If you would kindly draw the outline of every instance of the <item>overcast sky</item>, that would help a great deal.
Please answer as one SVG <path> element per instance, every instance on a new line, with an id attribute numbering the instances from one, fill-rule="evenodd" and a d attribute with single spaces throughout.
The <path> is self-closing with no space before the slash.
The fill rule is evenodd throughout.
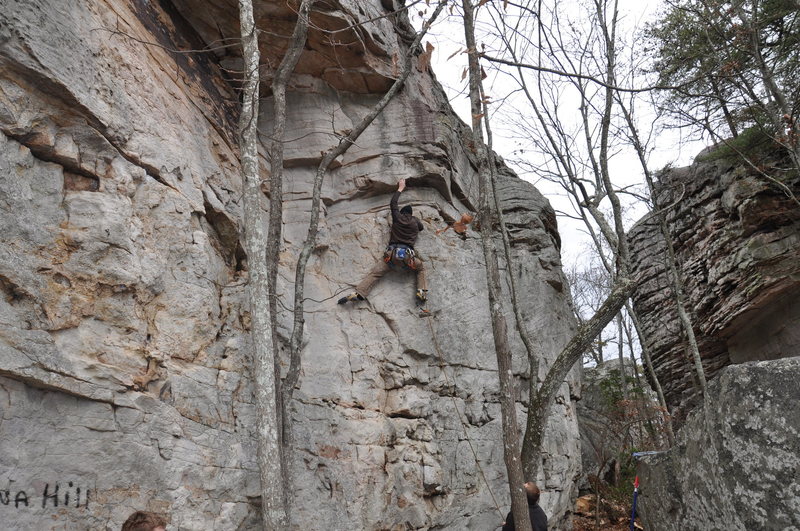
<path id="1" fill-rule="evenodd" d="M 432 64 L 435 74 L 447 92 L 452 106 L 463 120 L 470 122 L 469 101 L 466 92 L 466 80 L 461 80 L 466 63 L 466 55 L 457 52 L 463 49 L 463 27 L 459 16 L 455 14 L 434 25 L 426 40 L 431 42 L 435 47 Z M 659 169 L 668 164 L 679 166 L 687 165 L 703 147 L 703 142 L 688 142 L 676 134 L 660 134 L 649 163 L 650 169 Z M 566 266 L 582 260 L 588 239 L 583 233 L 583 223 L 560 217 L 558 226 L 562 236 L 562 258 Z M 619 5 L 623 23 L 629 36 L 657 13 L 659 2 L 641 2 L 622 0 Z M 617 185 L 644 181 L 637 160 L 631 155 L 620 154 L 611 160 L 610 167 L 614 181 Z M 542 193 L 546 195 L 555 209 L 568 209 L 569 204 L 558 187 L 531 174 L 522 177 L 533 182 Z M 494 149 L 507 160 L 516 146 L 507 131 L 503 129 L 502 120 L 493 120 Z M 487 93 L 496 94 L 506 91 L 509 81 L 491 73 L 485 82 Z M 416 8 L 412 8 L 412 20 L 418 27 L 421 19 Z M 575 1 L 572 13 L 577 20 L 581 17 L 579 3 Z M 644 214 L 644 207 L 629 214 L 632 221 Z"/>

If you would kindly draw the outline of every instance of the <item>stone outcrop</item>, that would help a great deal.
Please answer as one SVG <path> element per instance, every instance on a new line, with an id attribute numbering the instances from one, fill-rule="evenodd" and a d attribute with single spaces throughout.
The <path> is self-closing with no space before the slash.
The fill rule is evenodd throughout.
<path id="1" fill-rule="evenodd" d="M 135 508 L 167 513 L 174 529 L 257 529 L 259 485 L 255 461 L 254 418 L 248 345 L 247 265 L 240 238 L 240 182 L 236 143 L 236 2 L 85 0 L 67 2 L 0 0 L 0 277 L 0 522 L 13 529 L 116 529 Z M 475 206 L 477 191 L 473 161 L 464 141 L 466 127 L 453 115 L 431 73 L 416 68 L 403 92 L 326 177 L 320 239 L 309 266 L 302 375 L 291 410 L 296 443 L 292 467 L 294 520 L 296 529 L 491 529 L 507 510 L 496 373 L 479 240 L 472 230 L 464 242 L 450 231 L 436 237 L 432 232 Z M 293 268 L 308 222 L 310 180 L 319 157 L 378 98 L 394 75 L 393 58 L 403 56 L 411 26 L 401 17 L 386 17 L 388 4 L 341 1 L 313 14 L 316 26 L 291 87 L 287 130 L 284 232 L 279 288 L 282 306 L 291 306 Z M 503 171 L 498 186 L 511 231 L 524 314 L 546 353 L 559 352 L 574 328 L 560 262 L 553 210 L 532 186 Z M 411 277 L 391 274 L 377 286 L 368 302 L 341 309 L 334 301 L 374 263 L 388 235 L 388 198 L 401 176 L 410 182 L 402 201 L 412 205 L 426 227 L 418 245 L 430 272 L 433 319 L 420 319 L 413 310 Z M 563 529 L 580 466 L 573 396 L 580 391 L 573 377 L 563 387 L 550 418 L 540 482 L 553 529 Z M 257 18 L 272 34 L 287 35 L 292 19 L 282 2 L 257 2 Z M 514 362 L 520 400 L 524 399 L 526 362 L 522 356 Z M 281 54 L 271 35 L 264 38 L 266 61 Z M 269 101 L 264 101 L 261 131 L 269 131 Z M 280 318 L 281 336 L 288 335 L 288 310 Z M 441 358 L 432 345 L 431 328 L 443 350 Z M 496 510 L 486 480 L 502 506 Z M 367 19 L 356 29 L 330 33 Z M 179 52 L 209 46 L 214 52 Z M 540 377 L 552 360 L 542 362 Z"/>
<path id="2" fill-rule="evenodd" d="M 800 410 L 796 407 L 800 397 L 797 381 L 800 376 L 800 357 L 769 361 L 749 362 L 724 368 L 710 384 L 706 404 L 692 413 L 679 434 L 677 445 L 664 454 L 643 458 L 639 468 L 641 484 L 639 505 L 645 528 L 667 531 L 692 531 L 726 529 L 754 529 L 774 531 L 800 528 L 800 477 L 797 473 L 800 462 Z"/>
<path id="3" fill-rule="evenodd" d="M 662 171 L 657 184 L 658 205 L 667 208 L 667 222 L 674 245 L 707 378 L 713 379 L 724 366 L 747 361 L 773 359 L 796 355 L 800 332 L 800 207 L 754 169 L 733 158 L 716 157 L 712 151 L 689 167 Z M 654 365 L 672 412 L 681 423 L 696 394 L 693 373 L 664 268 L 664 244 L 656 222 L 643 220 L 630 231 L 634 272 L 640 286 L 633 299 L 644 328 L 644 339 L 651 350 Z M 758 162 L 798 194 L 800 190 L 800 177 L 790 171 L 773 171 L 792 166 L 787 160 L 776 160 L 774 155 L 759 157 Z"/>

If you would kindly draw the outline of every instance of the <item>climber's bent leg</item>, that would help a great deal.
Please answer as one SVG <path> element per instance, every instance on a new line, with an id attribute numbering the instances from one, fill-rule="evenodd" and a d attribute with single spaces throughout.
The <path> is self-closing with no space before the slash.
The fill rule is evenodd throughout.
<path id="1" fill-rule="evenodd" d="M 379 259 L 377 263 L 364 279 L 355 288 L 356 293 L 362 297 L 366 298 L 376 283 L 384 274 L 390 270 L 389 265 L 384 262 L 383 259 Z"/>
<path id="2" fill-rule="evenodd" d="M 427 295 L 428 289 L 425 270 L 423 261 L 419 258 L 415 256 L 411 265 L 411 268 L 416 272 L 417 284 L 416 299 L 418 304 L 425 304 L 427 301 Z"/>
<path id="3" fill-rule="evenodd" d="M 423 261 L 419 257 L 415 256 L 414 259 L 414 266 L 413 268 L 416 272 L 417 285 L 417 289 L 420 290 L 427 291 L 428 289 L 426 274 Z"/>

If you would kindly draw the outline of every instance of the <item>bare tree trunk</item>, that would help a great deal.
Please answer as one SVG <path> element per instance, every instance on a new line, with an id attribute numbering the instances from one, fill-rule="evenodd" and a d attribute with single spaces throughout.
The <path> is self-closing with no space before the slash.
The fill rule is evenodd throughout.
<path id="1" fill-rule="evenodd" d="M 274 124 L 269 144 L 270 178 L 270 213 L 268 238 L 269 246 L 268 250 L 269 292 L 270 311 L 274 350 L 277 354 L 280 348 L 277 331 L 277 278 L 282 235 L 283 187 L 283 169 L 286 116 L 286 90 L 289 79 L 297 64 L 306 42 L 310 10 L 315 0 L 303 0 L 299 8 L 298 17 L 289 47 L 274 75 L 272 83 Z M 283 431 L 283 444 L 288 447 L 290 443 L 290 427 L 289 403 L 282 398 L 286 391 L 283 389 L 278 398 L 282 407 Z"/>
<path id="2" fill-rule="evenodd" d="M 618 356 L 620 368 L 620 374 L 622 395 L 624 400 L 628 400 L 628 383 L 626 377 L 624 351 L 623 329 L 622 318 L 622 314 L 620 311 L 617 315 Z"/>
<path id="3" fill-rule="evenodd" d="M 402 88 L 411 71 L 414 53 L 419 47 L 422 39 L 446 5 L 446 0 L 440 0 L 431 16 L 425 23 L 410 46 L 401 71 L 398 78 L 383 97 L 339 143 L 324 154 L 317 168 L 313 185 L 311 205 L 311 217 L 306 238 L 297 263 L 295 272 L 294 311 L 293 329 L 290 344 L 290 366 L 284 384 L 284 401 L 290 400 L 299 377 L 301 362 L 300 354 L 304 327 L 304 299 L 305 273 L 308 261 L 315 246 L 318 230 L 322 185 L 325 173 L 335 159 L 346 152 Z"/>
<path id="4" fill-rule="evenodd" d="M 277 281 L 282 234 L 283 193 L 283 170 L 286 112 L 286 90 L 289 79 L 297 64 L 306 43 L 310 9 L 315 0 L 303 0 L 299 8 L 298 17 L 289 46 L 272 79 L 273 107 L 273 130 L 269 140 L 268 156 L 270 165 L 270 211 L 267 241 L 267 261 L 270 320 L 274 357 L 278 358 L 280 350 L 278 330 Z M 278 427 L 282 443 L 280 447 L 283 477 L 284 505 L 289 508 L 289 493 L 293 490 L 289 472 L 292 449 L 290 399 L 285 399 L 285 388 L 281 388 L 281 371 L 279 363 L 275 363 L 276 405 L 279 412 L 278 419 Z"/>
<path id="5" fill-rule="evenodd" d="M 670 446 L 674 446 L 675 442 L 674 433 L 672 427 L 672 423 L 665 397 L 659 380 L 655 372 L 650 354 L 650 350 L 642 327 L 636 314 L 630 304 L 627 304 L 627 309 L 632 321 L 637 334 L 640 339 L 643 360 L 651 381 L 656 392 L 660 407 L 662 408 L 664 424 Z"/>
<path id="6" fill-rule="evenodd" d="M 667 268 L 679 318 L 685 333 L 691 357 L 693 362 L 699 388 L 702 397 L 706 397 L 706 378 L 692 322 L 686 310 L 686 305 L 682 282 L 678 268 L 672 240 L 662 213 L 659 220 L 661 232 L 665 242 L 666 254 L 665 260 Z M 658 210 L 658 205 L 654 201 L 654 207 Z M 647 183 L 652 186 L 652 180 Z"/>
<path id="7" fill-rule="evenodd" d="M 258 461 L 261 481 L 262 517 L 266 529 L 285 529 L 287 524 L 287 516 L 284 502 L 283 481 L 278 425 L 279 410 L 276 405 L 275 359 L 273 349 L 268 300 L 267 239 L 264 234 L 265 222 L 261 201 L 262 195 L 260 184 L 257 129 L 259 76 L 259 53 L 251 0 L 240 0 L 239 5 L 245 75 L 240 123 L 240 144 L 243 186 L 244 227 L 249 273 L 248 291 L 251 310 L 251 329 L 254 357 L 253 363 L 258 442 Z"/>
<path id="8" fill-rule="evenodd" d="M 491 180 L 491 187 L 494 200 L 494 206 L 500 226 L 511 295 L 511 302 L 517 329 L 525 348 L 529 364 L 529 402 L 534 399 L 538 386 L 539 363 L 542 355 L 541 350 L 535 346 L 525 325 L 518 300 L 518 292 L 513 270 L 513 261 L 510 242 L 496 187 L 497 175 L 496 161 L 493 150 L 493 140 L 489 118 L 489 108 L 481 79 L 479 79 L 480 96 L 483 103 L 483 122 L 486 128 L 488 161 Z"/>
<path id="9" fill-rule="evenodd" d="M 581 109 L 592 171 L 595 177 L 595 195 L 589 195 L 583 180 L 574 169 L 586 163 L 582 161 L 574 164 L 574 158 L 565 147 L 575 142 L 563 132 L 557 117 L 538 105 L 534 96 L 528 88 L 520 69 L 519 82 L 546 136 L 546 144 L 553 159 L 558 163 L 570 186 L 564 186 L 576 199 L 580 206 L 589 212 L 613 250 L 616 264 L 615 283 L 609 296 L 595 315 L 580 327 L 577 333 L 557 358 L 530 404 L 522 454 L 524 477 L 535 479 L 548 416 L 558 389 L 574 365 L 591 346 L 593 341 L 606 325 L 613 319 L 634 289 L 633 283 L 627 278 L 628 266 L 628 254 L 620 203 L 611 182 L 608 164 L 615 63 L 614 28 L 617 21 L 617 2 L 612 2 L 613 9 L 611 21 L 607 23 L 605 16 L 605 1 L 595 0 L 596 14 L 602 25 L 606 66 L 606 87 L 601 126 L 599 160 L 595 159 L 587 112 L 592 104 L 582 80 L 574 80 L 575 87 L 582 96 Z M 612 202 L 614 222 L 612 227 L 598 207 L 605 196 Z M 501 32 L 500 36 L 513 56 L 513 45 Z M 593 229 L 587 220 L 587 228 L 594 235 Z M 602 245 L 597 245 L 602 255 Z M 473 109 L 473 114 L 481 112 Z"/>
<path id="10" fill-rule="evenodd" d="M 465 40 L 468 51 L 469 93 L 471 105 L 473 135 L 472 139 L 478 165 L 479 205 L 480 232 L 486 269 L 489 305 L 498 370 L 504 458 L 508 477 L 515 528 L 524 531 L 532 531 L 526 497 L 523 488 L 524 479 L 520 454 L 512 369 L 512 354 L 508 340 L 507 324 L 502 308 L 502 298 L 498 259 L 493 240 L 493 225 L 498 213 L 492 207 L 492 187 L 488 153 L 484 142 L 481 124 L 482 111 L 480 82 L 481 74 L 474 34 L 474 10 L 470 0 L 463 0 Z"/>
<path id="11" fill-rule="evenodd" d="M 648 413 L 645 407 L 644 396 L 645 385 L 640 374 L 636 358 L 634 344 L 634 330 L 632 330 L 631 322 L 624 322 L 624 329 L 628 345 L 629 357 L 632 363 L 635 385 L 639 390 L 639 397 L 634 398 L 637 408 L 638 416 L 639 441 L 645 441 L 645 434 L 649 434 L 651 440 L 655 442 L 661 447 L 661 438 L 652 421 L 652 415 Z M 645 429 L 645 422 L 647 427 Z"/>
<path id="12" fill-rule="evenodd" d="M 619 278 L 607 298 L 592 318 L 582 325 L 554 362 L 537 394 L 535 401 L 530 405 L 522 453 L 525 476 L 529 478 L 536 477 L 547 418 L 559 388 L 569 372 L 587 349 L 593 340 L 616 315 L 636 288 L 636 284 L 629 279 Z"/>
<path id="13" fill-rule="evenodd" d="M 603 367 L 604 363 L 603 355 L 602 340 L 603 342 L 602 330 L 597 337 L 597 347 L 596 352 L 598 353 L 592 355 L 595 360 L 597 367 Z M 589 347 L 591 351 L 595 351 L 594 344 L 594 340 L 591 347 Z"/>
<path id="14" fill-rule="evenodd" d="M 605 104 L 601 126 L 601 135 L 599 160 L 600 164 L 600 175 L 605 192 L 611 204 L 614 223 L 614 233 L 616 242 L 609 238 L 609 242 L 614 248 L 614 254 L 616 262 L 616 275 L 628 278 L 629 260 L 628 244 L 623 222 L 621 204 L 612 183 L 608 166 L 609 160 L 608 150 L 609 144 L 608 136 L 611 124 L 611 113 L 614 101 L 614 91 L 609 87 L 605 88 Z M 612 1 L 613 11 L 610 26 L 605 17 L 603 0 L 595 0 L 596 10 L 605 41 L 606 77 L 605 81 L 609 85 L 616 85 L 616 41 L 615 37 L 618 11 L 616 0 Z M 602 214 L 596 217 L 603 218 Z"/>
<path id="15" fill-rule="evenodd" d="M 658 221 L 660 230 L 665 243 L 666 255 L 665 261 L 672 291 L 680 321 L 686 335 L 701 395 L 705 398 L 706 390 L 706 378 L 691 320 L 686 310 L 685 296 L 676 258 L 672 238 L 667 227 L 665 213 L 658 205 L 653 177 L 649 169 L 645 156 L 645 151 L 638 134 L 638 130 L 628 107 L 624 105 L 620 98 L 619 102 L 628 126 L 629 136 L 633 144 L 643 171 L 653 203 L 654 213 Z"/>

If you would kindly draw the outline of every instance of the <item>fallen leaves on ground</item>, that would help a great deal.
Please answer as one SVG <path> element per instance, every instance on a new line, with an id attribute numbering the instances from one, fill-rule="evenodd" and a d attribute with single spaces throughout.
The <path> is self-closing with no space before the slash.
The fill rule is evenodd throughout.
<path id="1" fill-rule="evenodd" d="M 624 519 L 615 523 L 611 523 L 605 518 L 601 518 L 599 527 L 596 527 L 595 516 L 584 516 L 575 514 L 572 519 L 573 527 L 572 526 L 573 531 L 594 531 L 598 530 L 603 531 L 629 531 L 630 525 L 628 519 Z M 635 525 L 635 528 L 640 531 L 644 530 L 637 518 Z"/>

